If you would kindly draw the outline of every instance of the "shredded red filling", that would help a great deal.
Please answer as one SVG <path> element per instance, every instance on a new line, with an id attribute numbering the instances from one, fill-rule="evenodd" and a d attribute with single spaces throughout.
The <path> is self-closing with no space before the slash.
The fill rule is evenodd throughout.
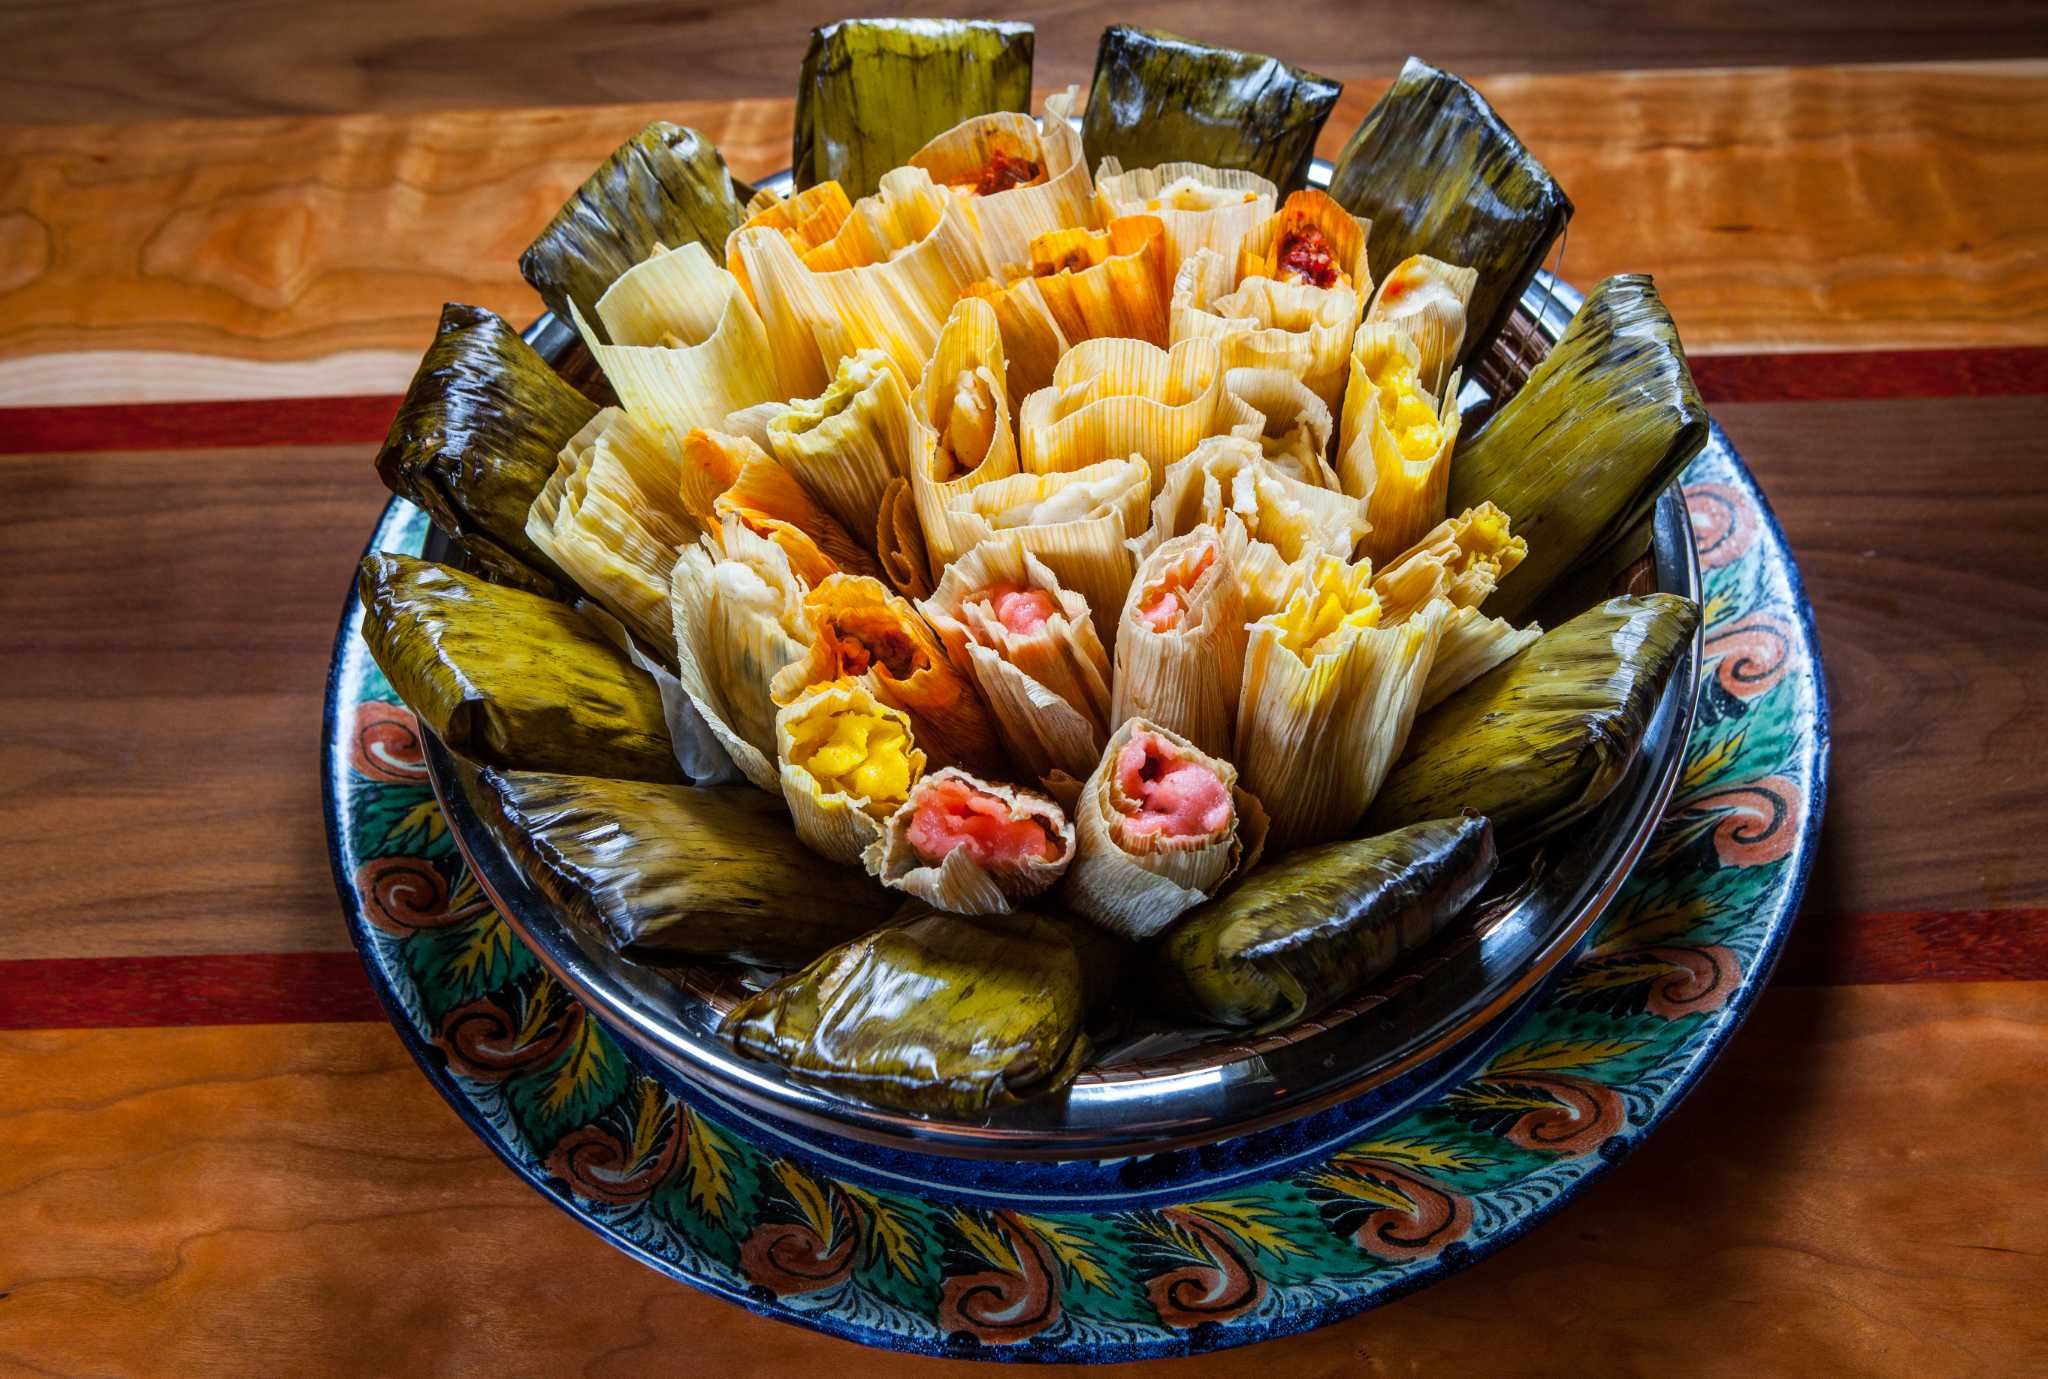
<path id="1" fill-rule="evenodd" d="M 867 672 L 878 660 L 891 677 L 900 680 L 907 678 L 918 666 L 921 658 L 918 649 L 903 632 L 889 627 L 858 629 L 835 627 L 834 637 L 843 674 L 858 675 Z"/>
<path id="2" fill-rule="evenodd" d="M 975 184 L 977 194 L 990 195 L 1032 182 L 1040 176 L 1041 169 L 1036 161 L 1012 155 L 998 149 L 992 152 L 989 162 L 980 174 Z"/>
<path id="3" fill-rule="evenodd" d="M 1054 861 L 1059 855 L 1059 847 L 1040 819 L 1031 817 L 1015 818 L 1005 802 L 952 776 L 930 780 L 917 791 L 917 805 L 905 835 L 924 861 L 935 864 L 956 848 L 966 848 L 971 859 L 988 870 L 1015 868 L 1029 861 Z"/>
<path id="4" fill-rule="evenodd" d="M 1290 229 L 1282 236 L 1278 258 L 1278 269 L 1282 280 L 1297 280 L 1322 288 L 1334 286 L 1340 274 L 1331 246 L 1322 231 L 1313 225 L 1304 224 Z"/>
<path id="5" fill-rule="evenodd" d="M 1206 765 L 1180 758 L 1174 746 L 1150 732 L 1136 731 L 1119 754 L 1116 765 L 1118 783 L 1123 795 L 1137 806 L 1126 814 L 1123 826 L 1126 833 L 1145 834 L 1164 833 L 1170 836 L 1207 836 L 1225 829 L 1233 816 L 1231 794 L 1216 772 Z"/>
<path id="6" fill-rule="evenodd" d="M 1038 631 L 1048 619 L 1058 611 L 1052 597 L 1046 591 L 1005 582 L 1000 582 L 969 596 L 967 603 L 988 603 L 998 621 L 1012 632 L 1026 635 Z"/>

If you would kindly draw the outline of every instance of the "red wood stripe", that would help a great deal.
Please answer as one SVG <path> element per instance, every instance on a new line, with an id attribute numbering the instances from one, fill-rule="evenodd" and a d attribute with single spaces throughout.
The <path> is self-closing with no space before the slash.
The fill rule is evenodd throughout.
<path id="1" fill-rule="evenodd" d="M 46 407 L 0 408 L 0 454 L 374 443 L 382 441 L 400 399 L 393 395 Z M 1701 355 L 1690 362 L 1708 403 L 2048 395 L 2048 347 L 1824 353 Z"/>
<path id="2" fill-rule="evenodd" d="M 354 952 L 0 960 L 0 1029 L 79 1028 L 370 1021 L 383 1019 L 383 1010 Z"/>
<path id="3" fill-rule="evenodd" d="M 0 960 L 0 1029 L 78 1028 L 374 1021 L 385 1017 L 354 952 Z M 1808 915 L 1797 929 L 1773 980 L 1786 985 L 1835 985 L 2048 979 L 2048 908 L 1838 916 Z"/>

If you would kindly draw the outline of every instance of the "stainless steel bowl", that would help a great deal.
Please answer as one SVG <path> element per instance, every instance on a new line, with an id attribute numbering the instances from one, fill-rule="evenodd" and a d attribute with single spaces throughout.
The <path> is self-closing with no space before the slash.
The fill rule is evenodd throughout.
<path id="1" fill-rule="evenodd" d="M 714 969 L 658 969 L 623 959 L 601 938 L 574 927 L 524 877 L 477 812 L 477 771 L 429 736 L 426 757 L 454 837 L 485 890 L 543 963 L 611 1030 L 696 1090 L 780 1124 L 794 1133 L 820 1132 L 912 1152 L 989 1159 L 1093 1159 L 1217 1142 L 1300 1117 L 1376 1088 L 1472 1036 L 1537 984 L 1567 955 L 1611 901 L 1646 846 L 1676 784 L 1692 722 L 1700 653 L 1697 637 L 1667 687 L 1636 758 L 1604 806 L 1512 869 L 1519 882 L 1499 884 L 1467 920 L 1343 1007 L 1275 1034 L 1250 1039 L 1231 1031 L 1184 1039 L 1163 1053 L 1140 1046 L 1111 1051 L 1063 1093 L 980 1121 L 920 1117 L 884 1109 L 799 1083 L 776 1068 L 744 1058 L 717 1034 L 719 1020 L 739 990 L 730 974 Z M 1467 411 L 1490 406 L 1489 388 L 1513 387 L 1562 332 L 1582 298 L 1545 272 L 1524 293 L 1516 318 L 1460 398 Z M 1649 576 L 1654 588 L 1700 598 L 1700 576 L 1685 505 L 1674 485 L 1656 503 Z M 550 363 L 564 365 L 579 348 L 574 332 L 547 315 L 526 336 Z"/>

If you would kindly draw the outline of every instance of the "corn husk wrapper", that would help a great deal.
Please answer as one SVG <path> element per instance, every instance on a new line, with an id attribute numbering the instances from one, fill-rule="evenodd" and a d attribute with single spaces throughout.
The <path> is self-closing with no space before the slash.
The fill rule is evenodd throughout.
<path id="1" fill-rule="evenodd" d="M 852 535 L 874 531 L 884 491 L 892 478 L 907 477 L 910 461 L 909 405 L 906 386 L 880 351 L 867 350 L 841 360 L 832 385 L 819 397 L 794 403 L 766 424 L 768 447 L 778 462 Z"/>
<path id="2" fill-rule="evenodd" d="M 1240 569 L 1245 619 L 1252 622 L 1278 609 L 1295 592 L 1300 562 L 1324 556 L 1347 561 L 1366 528 L 1363 505 L 1339 492 L 1287 477 L 1250 441 L 1232 437 L 1209 440 L 1171 468 L 1151 508 L 1149 526 L 1131 542 L 1132 553 L 1141 560 L 1162 542 L 1205 525 L 1222 528 L 1232 519 L 1242 524 L 1249 543 Z"/>
<path id="3" fill-rule="evenodd" d="M 1565 332 L 1520 388 L 1460 449 L 1452 466 L 1448 499 L 1450 511 L 1491 499 L 1509 514 L 1529 545 L 1528 559 L 1503 583 L 1490 611 L 1518 622 L 1567 570 L 1594 559 L 1629 554 L 1624 544 L 1644 540 L 1656 498 L 1706 443 L 1710 423 L 1673 324 L 1648 276 L 1628 275 L 1605 280 L 1593 289 Z"/>
<path id="4" fill-rule="evenodd" d="M 692 243 L 673 250 L 658 248 L 652 257 L 624 273 L 598 301 L 595 309 L 612 343 L 605 343 L 574 304 L 571 309 L 577 330 L 623 404 L 641 420 L 680 432 L 699 426 L 718 426 L 730 412 L 789 396 L 788 387 L 803 377 L 780 370 L 762 321 L 731 273 L 718 266 L 704 245 Z"/>
<path id="5" fill-rule="evenodd" d="M 1096 191 L 1099 213 L 1105 223 L 1124 215 L 1156 215 L 1164 226 L 1169 270 L 1176 271 L 1201 248 L 1214 250 L 1225 264 L 1235 264 L 1244 239 L 1276 210 L 1280 194 L 1274 184 L 1257 173 L 1181 161 L 1125 170 L 1114 155 L 1097 161 Z"/>
<path id="6" fill-rule="evenodd" d="M 1489 597 L 1502 577 L 1513 570 L 1527 554 L 1527 542 L 1512 533 L 1507 515 L 1490 503 L 1483 503 L 1439 524 L 1405 552 L 1378 570 L 1373 587 L 1382 609 L 1383 623 L 1398 623 L 1433 599 L 1446 598 L 1457 608 L 1475 608 Z"/>
<path id="7" fill-rule="evenodd" d="M 863 681 L 886 703 L 911 715 L 916 741 L 935 765 L 957 765 L 973 771 L 1000 774 L 1006 765 L 994 723 L 969 679 L 952 664 L 942 644 L 910 603 L 889 591 L 878 579 L 836 574 L 806 594 L 805 609 L 815 633 L 807 655 L 776 674 L 770 689 L 777 704 L 787 705 L 812 686 L 844 678 Z"/>
<path id="8" fill-rule="evenodd" d="M 454 752 L 483 764 L 662 781 L 681 780 L 657 683 L 576 609 L 554 599 L 491 583 L 461 570 L 394 553 L 372 551 L 358 565 L 357 587 L 363 608 L 362 633 L 376 661 L 400 699 Z"/>
<path id="9" fill-rule="evenodd" d="M 1020 534 L 1004 533 L 976 545 L 948 566 L 931 597 L 918 605 L 957 667 L 972 677 L 990 707 L 1011 759 L 1025 776 L 1036 780 L 1057 769 L 1077 773 L 1093 768 L 1108 733 L 1111 686 L 1111 663 L 1082 596 L 1063 587 L 1052 570 L 1031 554 Z M 1000 620 L 987 600 L 974 597 L 1001 583 L 1050 595 L 1056 611 L 1034 632 L 1016 632 Z"/>
<path id="10" fill-rule="evenodd" d="M 1339 478 L 1326 460 L 1336 423 L 1329 406 L 1295 375 L 1283 369 L 1235 368 L 1226 371 L 1226 388 L 1263 418 L 1258 440 L 1262 452 L 1281 474 L 1317 486 L 1339 491 Z"/>
<path id="11" fill-rule="evenodd" d="M 879 509 L 875 534 L 875 547 L 884 578 L 899 594 L 912 599 L 924 598 L 932 591 L 931 566 L 910 482 L 900 477 L 886 485 Z"/>
<path id="12" fill-rule="evenodd" d="M 1140 717 L 1175 731 L 1211 755 L 1227 756 L 1233 749 L 1246 636 L 1241 569 L 1248 543 L 1242 525 L 1234 520 L 1221 528 L 1205 525 L 1156 545 L 1140 564 L 1118 621 L 1111 723 Z M 1156 630 L 1141 614 L 1144 599 L 1170 581 L 1184 604 L 1178 626 Z M 1190 575 L 1207 555 L 1207 566 Z"/>
<path id="13" fill-rule="evenodd" d="M 1372 809 L 1371 826 L 1388 829 L 1470 807 L 1492 819 L 1505 849 L 1540 839 L 1597 806 L 1624 776 L 1677 665 L 1694 639 L 1701 616 L 1697 603 L 1677 595 L 1658 593 L 1609 600 L 1550 630 L 1520 654 L 1450 696 L 1417 722 L 1411 741 Z"/>
<path id="14" fill-rule="evenodd" d="M 1116 610 L 1122 607 L 1136 563 L 1126 539 L 1144 528 L 1151 485 L 1149 467 L 1141 458 L 1109 460 L 1064 474 L 1020 474 L 982 486 L 956 499 L 948 514 L 956 537 L 969 549 L 1001 532 L 1016 532 L 1028 551 L 1052 570 L 1063 587 L 1078 592 L 1087 602 L 1098 634 L 1106 646 L 1114 643 Z"/>
<path id="15" fill-rule="evenodd" d="M 670 588 L 670 614 L 680 683 L 709 730 L 747 779 L 764 790 L 780 792 L 774 728 L 779 708 L 769 690 L 776 673 L 808 654 L 815 635 L 803 602 L 806 589 L 783 548 L 731 518 L 717 540 L 684 547 L 675 565 Z"/>
<path id="16" fill-rule="evenodd" d="M 911 397 L 911 485 L 935 584 L 943 568 L 972 542 L 957 530 L 950 514 L 959 496 L 1019 472 L 1019 455 L 1004 381 L 1006 363 L 994 309 L 986 301 L 969 297 L 957 303 Z"/>
<path id="17" fill-rule="evenodd" d="M 1197 158 L 1220 167 L 1246 168 L 1286 187 L 1298 186 L 1307 176 L 1315 142 L 1342 89 L 1340 83 L 1264 55 L 1199 42 L 1157 30 L 1119 24 L 1106 28 L 1099 43 L 1083 133 L 1091 161 L 1115 157 L 1138 167 L 1169 157 Z"/>
<path id="18" fill-rule="evenodd" d="M 968 285 L 990 276 L 987 261 L 962 203 L 920 168 L 901 167 L 885 175 L 877 195 L 858 201 L 838 236 L 801 257 L 781 234 L 758 228 L 735 232 L 727 257 L 760 312 L 777 357 L 791 358 L 787 376 L 805 375 L 816 381 L 784 395 L 816 394 L 841 359 L 868 347 L 884 350 L 903 379 L 917 378 L 955 301 Z"/>
<path id="19" fill-rule="evenodd" d="M 1381 627 L 1369 562 L 1348 563 L 1322 556 L 1287 606 L 1251 626 L 1246 654 L 1234 759 L 1244 764 L 1246 787 L 1271 804 L 1272 841 L 1277 851 L 1347 835 L 1366 811 L 1408 735 L 1450 604 L 1434 602 L 1396 627 Z"/>
<path id="20" fill-rule="evenodd" d="M 1228 761 L 1208 754 L 1168 728 L 1134 717 L 1113 732 L 1095 769 L 1083 784 L 1074 811 L 1078 850 L 1062 885 L 1061 898 L 1072 910 L 1115 932 L 1139 941 L 1163 930 L 1175 917 L 1214 894 L 1231 876 L 1255 866 L 1267 838 L 1267 818 L 1258 798 L 1239 786 L 1238 770 Z M 1143 731 L 1165 741 L 1181 760 L 1193 761 L 1214 771 L 1231 792 L 1234 808 L 1230 822 L 1209 836 L 1189 837 L 1130 833 L 1122 824 L 1137 804 L 1120 788 L 1116 768 L 1117 758 L 1135 733 Z"/>
<path id="21" fill-rule="evenodd" d="M 679 490 L 680 462 L 675 449 L 620 408 L 607 408 L 596 415 L 563 449 L 556 470 L 535 499 L 527 519 L 527 533 L 532 542 L 648 646 L 666 652 L 671 643 L 668 597 L 669 576 L 681 547 L 695 541 L 704 528 L 683 508 Z"/>
<path id="22" fill-rule="evenodd" d="M 796 480 L 759 447 L 741 437 L 699 429 L 684 436 L 681 490 L 684 508 L 706 529 L 721 530 L 729 516 L 784 548 L 798 577 L 812 587 L 840 569 L 866 575 L 877 570 L 872 558 L 832 516 L 812 500 Z"/>
<path id="23" fill-rule="evenodd" d="M 932 140 L 909 159 L 909 165 L 926 170 L 936 182 L 953 188 L 962 200 L 993 270 L 1007 274 L 1020 271 L 1035 237 L 1069 227 L 1087 227 L 1096 223 L 1093 191 L 1079 137 L 1067 120 L 1079 93 L 1073 88 L 1047 96 L 1042 122 L 1012 111 L 973 116 Z M 990 193 L 977 193 L 974 185 L 997 154 L 1025 159 L 1040 169 L 1041 181 Z"/>
<path id="24" fill-rule="evenodd" d="M 791 409 L 791 404 L 783 401 L 772 401 L 758 404 L 729 413 L 720 425 L 710 429 L 729 435 L 743 437 L 765 451 L 769 449 L 770 442 L 768 424 Z"/>
<path id="25" fill-rule="evenodd" d="M 757 191 L 746 207 L 747 217 L 737 229 L 764 228 L 779 232 L 801 256 L 838 236 L 851 214 L 852 202 L 839 182 L 827 180 L 787 196 L 768 189 Z"/>
<path id="26" fill-rule="evenodd" d="M 867 849 L 862 860 L 870 873 L 889 887 L 907 893 L 939 909 L 962 914 L 1005 914 L 1014 909 L 1012 902 L 1040 894 L 1051 887 L 1069 867 L 1076 849 L 1075 828 L 1057 803 L 1046 796 L 1003 783 L 984 780 L 954 768 L 944 768 L 923 777 L 912 789 L 905 803 L 884 822 L 883 837 Z M 987 868 L 971 857 L 965 847 L 955 847 L 934 864 L 910 841 L 909 832 L 925 793 L 948 780 L 960 781 L 971 789 L 1007 804 L 1011 819 L 1039 819 L 1059 847 L 1059 856 L 1049 862 L 1030 858 L 1014 868 Z"/>
<path id="27" fill-rule="evenodd" d="M 1026 398 L 1018 417 L 1020 458 L 1026 473 L 1073 471 L 1106 459 L 1140 456 L 1149 462 L 1155 489 L 1169 466 L 1209 436 L 1256 433 L 1263 419 L 1225 389 L 1220 353 L 1213 343 L 1195 339 L 1165 350 L 1138 340 L 1103 338 L 1077 344 L 1060 359 L 1050 386 Z"/>
<path id="28" fill-rule="evenodd" d="M 900 734 L 900 740 L 882 751 L 901 753 L 904 769 L 903 793 L 922 775 L 926 755 L 916 747 L 910 717 L 880 700 L 867 685 L 853 679 L 813 685 L 782 709 L 775 722 L 780 785 L 799 838 L 821 856 L 843 864 L 858 865 L 865 848 L 882 838 L 882 821 L 903 804 L 903 796 L 875 791 L 863 793 L 845 789 L 838 776 L 822 779 L 813 770 L 817 752 L 846 719 L 865 720 L 876 733 Z"/>
<path id="29" fill-rule="evenodd" d="M 1235 263 L 1237 282 L 1256 277 L 1282 281 L 1305 281 L 1301 274 L 1287 265 L 1287 252 L 1293 239 L 1308 230 L 1323 236 L 1338 276 L 1335 284 L 1311 284 L 1350 287 L 1362 300 L 1372 289 L 1367 250 L 1370 223 L 1353 216 L 1321 190 L 1305 188 L 1290 193 L 1277 212 L 1247 234 Z"/>
<path id="30" fill-rule="evenodd" d="M 1031 393 L 1050 385 L 1053 369 L 1070 344 L 1038 293 L 1013 291 L 990 279 L 970 285 L 962 295 L 986 302 L 995 313 L 1007 371 L 1007 392 L 1012 416 Z"/>
<path id="31" fill-rule="evenodd" d="M 1542 636 L 1544 629 L 1533 623 L 1519 630 L 1505 620 L 1484 615 L 1477 607 L 1455 607 L 1445 621 L 1418 707 L 1419 716 L 1475 680 L 1518 655 Z"/>
<path id="32" fill-rule="evenodd" d="M 1105 229 L 1072 228 L 1039 235 L 1028 247 L 1028 275 L 1016 278 L 1002 293 L 1019 299 L 1019 319 L 1049 319 L 1064 345 L 1101 337 L 1134 338 L 1165 349 L 1169 341 L 1169 308 L 1172 280 L 1167 264 L 1163 225 L 1156 216 L 1127 216 L 1111 221 Z M 1051 380 L 1049 368 L 1040 386 Z"/>
<path id="33" fill-rule="evenodd" d="M 1226 259 L 1205 249 L 1180 265 L 1173 287 L 1171 332 L 1176 343 L 1206 338 L 1217 342 L 1226 368 L 1280 369 L 1299 377 L 1334 413 L 1343 398 L 1352 339 L 1363 306 L 1359 290 L 1349 286 L 1326 288 L 1259 277 L 1234 282 Z"/>
<path id="34" fill-rule="evenodd" d="M 1364 500 L 1372 529 L 1363 542 L 1363 553 L 1384 562 L 1406 550 L 1444 519 L 1454 448 L 1462 419 L 1456 405 L 1457 373 L 1441 403 L 1421 386 L 1415 373 L 1420 360 L 1413 341 L 1394 327 L 1367 324 L 1358 329 L 1350 357 L 1350 382 L 1344 401 L 1337 472 L 1344 491 Z"/>
<path id="35" fill-rule="evenodd" d="M 1365 313 L 1365 323 L 1393 327 L 1407 336 L 1418 349 L 1420 382 L 1434 396 L 1446 396 L 1446 386 L 1459 358 L 1467 328 L 1467 312 L 1478 277 L 1476 270 L 1454 266 L 1424 255 L 1414 255 L 1400 263 L 1379 284 Z"/>
<path id="36" fill-rule="evenodd" d="M 721 264 L 723 244 L 744 215 L 739 201 L 748 192 L 732 178 L 718 149 L 695 130 L 656 121 L 617 148 L 574 193 L 521 255 L 519 268 L 558 319 L 567 324 L 576 310 L 593 319 L 598 300 L 625 274 L 665 246 L 700 244 Z"/>

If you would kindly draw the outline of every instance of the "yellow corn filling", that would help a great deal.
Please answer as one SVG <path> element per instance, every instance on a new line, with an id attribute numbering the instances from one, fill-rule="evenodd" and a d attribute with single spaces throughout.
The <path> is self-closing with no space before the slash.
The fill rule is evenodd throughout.
<path id="1" fill-rule="evenodd" d="M 1326 555 L 1318 558 L 1311 579 L 1276 616 L 1281 645 L 1307 661 L 1327 650 L 1348 630 L 1377 627 L 1382 609 L 1373 590 L 1370 561 L 1348 564 Z"/>
<path id="2" fill-rule="evenodd" d="M 1442 430 L 1436 410 L 1421 387 L 1416 367 L 1403 354 L 1390 351 L 1373 363 L 1367 370 L 1380 395 L 1382 423 L 1387 426 L 1404 458 L 1411 461 L 1425 460 L 1434 454 L 1442 445 Z"/>
<path id="3" fill-rule="evenodd" d="M 905 801 L 912 782 L 910 735 L 901 722 L 882 713 L 848 707 L 791 725 L 792 763 L 808 771 L 825 793 L 840 793 L 866 799 L 865 812 L 880 818 L 892 812 Z"/>

